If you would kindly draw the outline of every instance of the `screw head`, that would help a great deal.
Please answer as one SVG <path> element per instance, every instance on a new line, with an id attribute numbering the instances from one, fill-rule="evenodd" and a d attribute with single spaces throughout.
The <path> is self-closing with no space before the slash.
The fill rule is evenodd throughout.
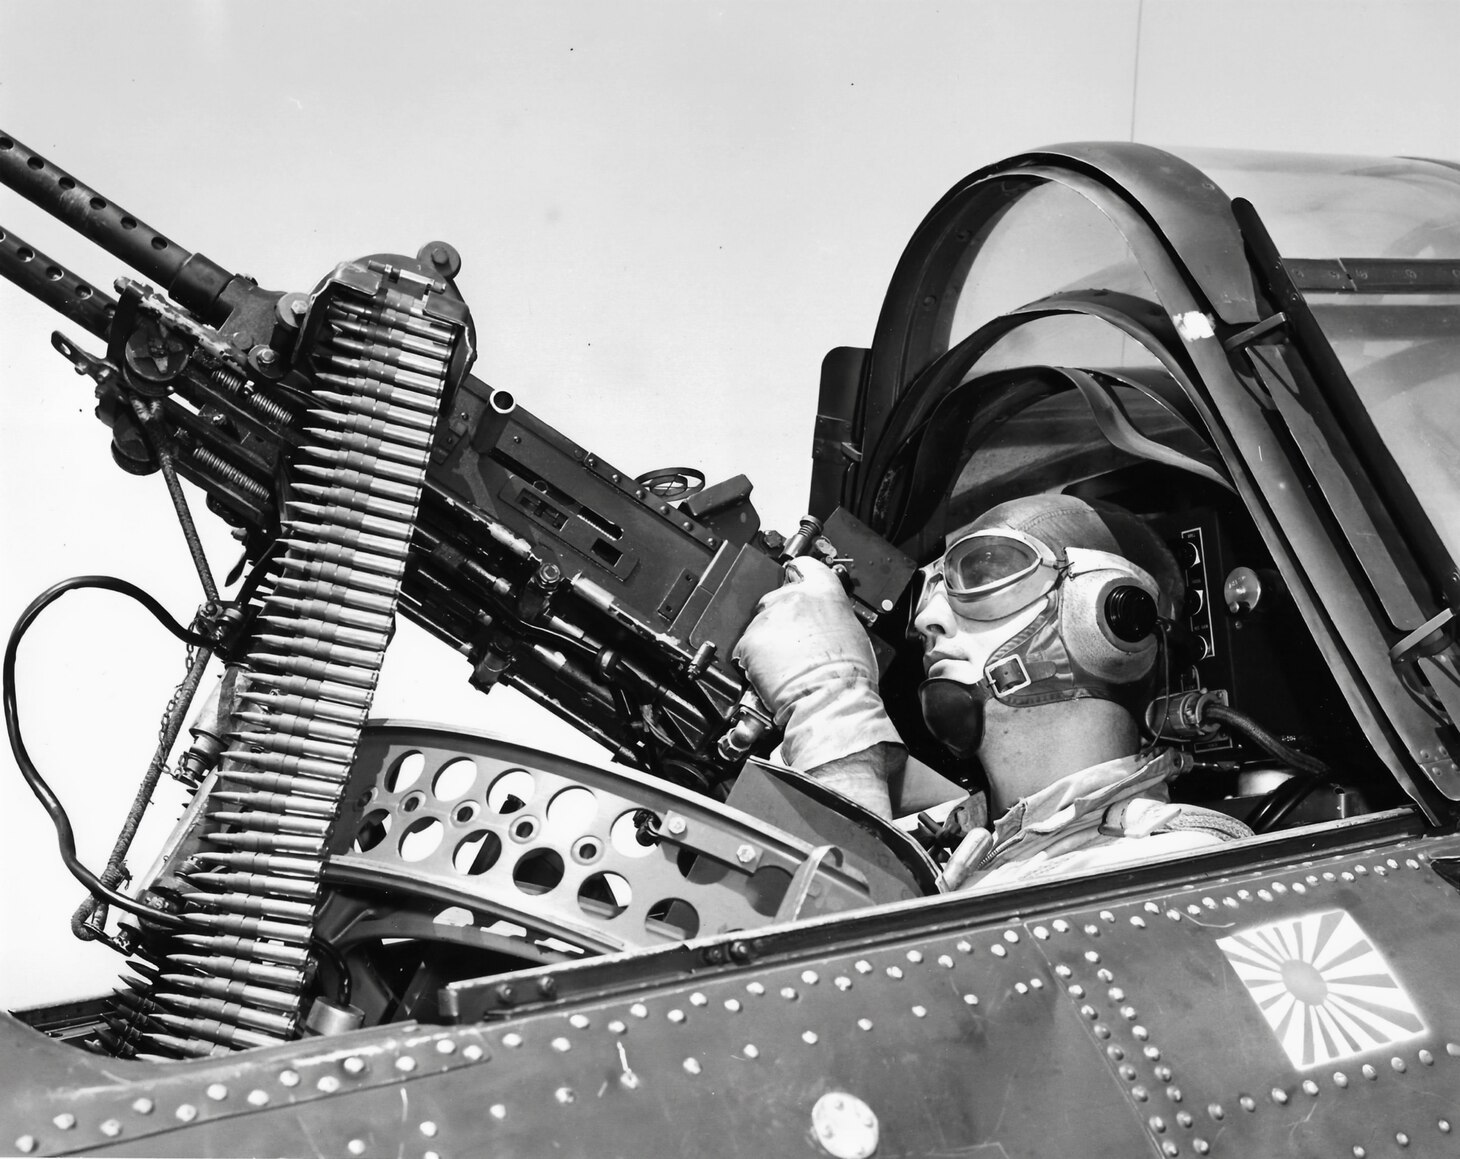
<path id="1" fill-rule="evenodd" d="M 669 832 L 676 835 L 681 835 L 687 830 L 687 824 L 684 818 L 678 816 L 674 816 L 669 819 L 667 826 Z"/>
<path id="2" fill-rule="evenodd" d="M 747 864 L 755 859 L 756 851 L 752 845 L 747 843 L 741 845 L 737 848 L 736 855 L 738 861 L 742 864 Z"/>

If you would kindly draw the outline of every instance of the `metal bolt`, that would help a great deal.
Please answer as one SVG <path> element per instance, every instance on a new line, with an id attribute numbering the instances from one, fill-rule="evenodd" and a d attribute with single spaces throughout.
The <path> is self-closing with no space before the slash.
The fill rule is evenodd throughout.
<path id="1" fill-rule="evenodd" d="M 227 1086 L 221 1083 L 215 1083 L 209 1085 L 206 1090 L 207 1097 L 216 1101 L 221 1101 L 227 1098 L 228 1092 Z"/>
<path id="2" fill-rule="evenodd" d="M 53 1119 L 55 1126 L 62 1130 L 69 1130 L 75 1127 L 76 1121 L 75 1115 L 71 1113 L 67 1112 L 56 1115 Z"/>
<path id="3" fill-rule="evenodd" d="M 364 1154 L 366 1149 L 366 1145 L 364 1141 L 360 1139 L 352 1139 L 347 1144 L 347 1149 L 351 1155 L 359 1156 Z"/>
<path id="4" fill-rule="evenodd" d="M 427 1120 L 422 1122 L 419 1128 L 422 1134 L 427 1137 L 434 1137 L 438 1131 L 437 1125 L 432 1121 Z"/>
<path id="5" fill-rule="evenodd" d="M 277 361 L 278 353 L 268 346 L 258 352 L 258 362 L 264 366 L 271 366 Z"/>
<path id="6" fill-rule="evenodd" d="M 701 1073 L 702 1069 L 701 1065 L 696 1058 L 691 1057 L 685 1059 L 682 1065 L 684 1070 L 689 1074 L 693 1075 L 697 1075 Z"/>
<path id="7" fill-rule="evenodd" d="M 395 1068 L 404 1073 L 412 1072 L 416 1066 L 416 1060 L 412 1057 L 408 1055 L 404 1055 L 396 1059 L 395 1064 Z"/>
<path id="8" fill-rule="evenodd" d="M 350 1075 L 358 1075 L 365 1071 L 366 1065 L 363 1059 L 357 1056 L 349 1056 L 343 1060 L 342 1065 L 343 1069 Z"/>
<path id="9" fill-rule="evenodd" d="M 437 1041 L 435 1048 L 439 1054 L 448 1055 L 454 1052 L 457 1047 L 453 1039 L 442 1039 Z"/>
<path id="10" fill-rule="evenodd" d="M 481 1060 L 484 1056 L 484 1049 L 479 1045 L 474 1043 L 466 1046 L 463 1050 L 463 1057 L 467 1060 L 473 1062 Z"/>
<path id="11" fill-rule="evenodd" d="M 177 1119 L 183 1122 L 191 1122 L 198 1116 L 197 1108 L 191 1104 L 182 1104 L 177 1109 L 175 1113 Z"/>
<path id="12" fill-rule="evenodd" d="M 742 844 L 737 848 L 736 855 L 738 861 L 742 864 L 747 864 L 753 860 L 756 855 L 756 851 L 754 847 L 748 844 Z"/>
<path id="13" fill-rule="evenodd" d="M 267 1104 L 269 1100 L 267 1092 L 261 1089 L 253 1089 L 246 1098 L 249 1104 L 256 1107 L 262 1106 Z"/>
<path id="14" fill-rule="evenodd" d="M 670 833 L 677 835 L 682 835 L 686 830 L 687 824 L 684 818 L 677 816 L 673 816 L 668 821 L 667 828 Z"/>
<path id="15" fill-rule="evenodd" d="M 503 1036 L 502 1043 L 507 1048 L 515 1048 L 521 1045 L 523 1040 L 521 1036 L 514 1032 L 509 1032 Z"/>
<path id="16" fill-rule="evenodd" d="M 143 1115 L 151 1114 L 155 1106 L 153 1099 L 142 1097 L 135 1100 L 132 1105 L 132 1109 L 137 1113 Z"/>
<path id="17" fill-rule="evenodd" d="M 28 1154 L 34 1151 L 37 1146 L 37 1141 L 33 1135 L 26 1134 L 17 1138 L 15 1142 L 16 1148 L 19 1152 Z"/>

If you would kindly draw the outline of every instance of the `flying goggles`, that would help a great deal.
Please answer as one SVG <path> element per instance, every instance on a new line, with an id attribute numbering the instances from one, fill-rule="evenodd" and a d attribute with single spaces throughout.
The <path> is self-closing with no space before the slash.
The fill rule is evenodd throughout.
<path id="1" fill-rule="evenodd" d="M 912 604 L 914 621 L 940 585 L 960 616 L 973 621 L 996 621 L 1012 615 L 1053 590 L 1070 564 L 1069 559 L 1035 538 L 1013 529 L 991 529 L 972 532 L 953 543 L 940 559 L 916 573 L 921 586 Z"/>

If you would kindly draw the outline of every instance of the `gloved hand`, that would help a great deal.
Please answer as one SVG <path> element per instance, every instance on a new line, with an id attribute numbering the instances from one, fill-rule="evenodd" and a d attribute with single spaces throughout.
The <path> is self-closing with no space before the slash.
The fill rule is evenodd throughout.
<path id="1" fill-rule="evenodd" d="M 762 598 L 757 613 L 733 653 L 784 734 L 781 751 L 787 765 L 814 776 L 817 768 L 886 742 L 901 746 L 901 740 L 886 713 L 877 686 L 876 660 L 865 630 L 859 622 L 837 576 L 827 566 L 812 558 L 799 558 L 786 565 L 787 583 Z M 885 768 L 870 760 L 863 769 L 853 769 L 851 761 L 840 765 L 830 786 L 884 816 L 889 816 Z"/>

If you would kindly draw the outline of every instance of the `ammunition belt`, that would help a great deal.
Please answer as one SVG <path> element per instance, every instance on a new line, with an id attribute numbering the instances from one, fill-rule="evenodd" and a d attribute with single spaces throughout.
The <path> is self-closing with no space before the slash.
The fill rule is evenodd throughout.
<path id="1" fill-rule="evenodd" d="M 372 262 L 381 283 L 373 295 L 332 284 L 312 350 L 315 408 L 308 411 L 284 504 L 280 553 L 259 589 L 261 605 L 244 662 L 220 767 L 202 785 L 173 842 L 170 866 L 153 884 L 179 901 L 188 927 L 183 933 L 148 927 L 132 967 L 141 977 L 124 977 L 101 1039 L 113 1053 L 159 1059 L 202 1056 L 284 1041 L 300 1033 L 302 992 L 315 967 L 313 942 L 327 838 L 340 804 L 392 627 L 441 399 L 462 329 L 421 309 L 421 287 Z"/>

